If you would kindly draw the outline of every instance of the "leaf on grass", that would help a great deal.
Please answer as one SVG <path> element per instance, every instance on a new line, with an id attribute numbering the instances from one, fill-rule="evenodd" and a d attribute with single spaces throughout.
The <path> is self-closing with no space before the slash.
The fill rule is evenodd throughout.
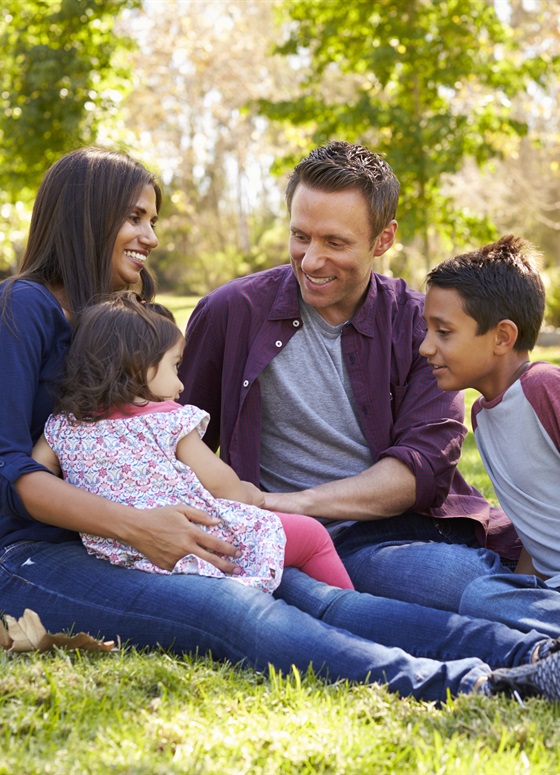
<path id="1" fill-rule="evenodd" d="M 2 626 L 0 633 L 0 644 L 5 649 L 12 652 L 49 651 L 55 646 L 67 649 L 78 649 L 92 651 L 112 651 L 115 645 L 114 641 L 100 641 L 83 632 L 70 636 L 63 633 L 51 634 L 46 631 L 37 613 L 29 609 L 25 609 L 23 616 L 18 619 L 8 615 L 4 616 L 7 623 L 7 630 Z"/>

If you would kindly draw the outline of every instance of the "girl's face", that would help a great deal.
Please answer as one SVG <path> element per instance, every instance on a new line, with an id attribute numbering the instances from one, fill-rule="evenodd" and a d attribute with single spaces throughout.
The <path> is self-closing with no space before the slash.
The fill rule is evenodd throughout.
<path id="1" fill-rule="evenodd" d="M 158 219 L 156 207 L 156 195 L 153 186 L 147 185 L 141 190 L 136 203 L 131 212 L 119 230 L 114 245 L 112 259 L 112 291 L 122 290 L 137 283 L 140 278 L 140 272 L 150 253 L 158 244 L 158 240 L 154 232 L 154 226 Z"/>
<path id="2" fill-rule="evenodd" d="M 183 351 L 185 342 L 182 334 L 174 346 L 165 352 L 162 359 L 157 365 L 149 368 L 147 377 L 148 381 L 147 385 L 149 390 L 162 401 L 173 400 L 177 400 L 183 391 L 184 387 L 178 376 L 178 369 L 182 359 Z"/>

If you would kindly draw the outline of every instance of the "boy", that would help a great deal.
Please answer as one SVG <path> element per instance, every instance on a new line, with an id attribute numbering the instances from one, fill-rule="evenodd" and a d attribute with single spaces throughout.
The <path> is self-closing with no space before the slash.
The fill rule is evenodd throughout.
<path id="1" fill-rule="evenodd" d="M 560 590 L 560 368 L 545 362 L 529 363 L 529 352 L 535 345 L 544 314 L 545 291 L 534 260 L 535 250 L 521 238 L 509 235 L 476 251 L 445 261 L 428 274 L 424 316 L 428 330 L 419 352 L 426 357 L 442 390 L 460 390 L 471 387 L 482 393 L 472 408 L 472 426 L 482 459 L 501 505 L 515 527 L 524 547 L 516 573 L 537 574 L 551 588 Z"/>

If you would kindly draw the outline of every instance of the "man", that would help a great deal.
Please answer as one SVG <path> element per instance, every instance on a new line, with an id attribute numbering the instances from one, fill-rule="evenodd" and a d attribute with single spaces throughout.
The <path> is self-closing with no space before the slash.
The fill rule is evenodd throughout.
<path id="1" fill-rule="evenodd" d="M 285 192 L 290 216 L 290 264 L 230 282 L 200 301 L 189 322 L 181 379 L 186 387 L 181 400 L 205 408 L 212 418 L 205 439 L 242 478 L 265 490 L 265 508 L 327 519 L 338 549 L 357 590 L 457 611 L 463 590 L 474 578 L 503 571 L 496 549 L 513 561 L 520 546 L 504 513 L 490 509 L 483 497 L 467 485 L 455 469 L 465 432 L 462 395 L 442 393 L 418 348 L 423 339 L 422 296 L 401 281 L 373 273 L 374 263 L 394 244 L 399 183 L 386 161 L 362 146 L 337 141 L 316 149 L 295 167 Z"/>

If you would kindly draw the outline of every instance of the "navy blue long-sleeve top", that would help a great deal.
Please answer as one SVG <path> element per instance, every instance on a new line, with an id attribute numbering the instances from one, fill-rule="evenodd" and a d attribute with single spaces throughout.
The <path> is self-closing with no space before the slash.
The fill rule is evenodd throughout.
<path id="1" fill-rule="evenodd" d="M 24 474 L 45 469 L 31 458 L 32 447 L 41 435 L 46 420 L 52 410 L 55 383 L 62 372 L 71 337 L 71 327 L 55 297 L 42 285 L 25 280 L 17 280 L 13 286 L 6 311 L 0 318 L 0 372 L 1 376 L 0 421 L 0 548 L 20 540 L 45 540 L 58 542 L 75 538 L 76 533 L 39 522 L 29 516 L 13 484 Z M 1 284 L 0 294 L 4 293 L 5 285 Z"/>

